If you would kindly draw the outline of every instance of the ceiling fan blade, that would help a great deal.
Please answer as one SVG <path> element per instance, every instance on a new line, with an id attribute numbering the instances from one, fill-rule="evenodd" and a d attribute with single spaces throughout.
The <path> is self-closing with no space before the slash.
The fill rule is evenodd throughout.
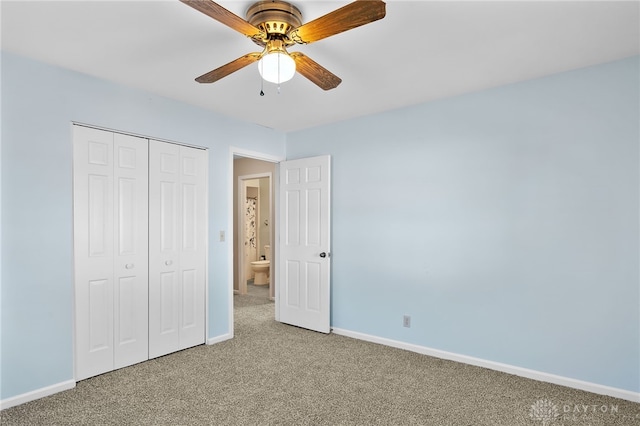
<path id="1" fill-rule="evenodd" d="M 226 9 L 211 0 L 180 0 L 180 1 L 210 17 L 247 36 L 252 38 L 265 36 L 264 35 L 261 30 L 256 27 L 245 20 Z"/>
<path id="2" fill-rule="evenodd" d="M 300 26 L 289 33 L 289 38 L 293 41 L 300 44 L 308 44 L 375 21 L 383 18 L 386 13 L 386 6 L 384 2 L 379 0 L 358 0 L 316 19 Z"/>
<path id="3" fill-rule="evenodd" d="M 329 90 L 338 86 L 342 81 L 341 79 L 302 53 L 298 52 L 294 52 L 289 55 L 294 59 L 296 66 L 296 71 L 324 90 Z"/>
<path id="4" fill-rule="evenodd" d="M 212 83 L 217 81 L 236 71 L 237 71 L 255 62 L 260 59 L 262 53 L 254 52 L 245 55 L 237 59 L 194 79 L 200 83 Z"/>

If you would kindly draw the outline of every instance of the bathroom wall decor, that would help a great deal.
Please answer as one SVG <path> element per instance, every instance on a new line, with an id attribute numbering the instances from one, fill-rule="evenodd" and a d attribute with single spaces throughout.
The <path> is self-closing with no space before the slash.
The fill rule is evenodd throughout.
<path id="1" fill-rule="evenodd" d="M 244 244 L 245 248 L 245 270 L 247 279 L 252 278 L 252 271 L 250 267 L 250 262 L 257 260 L 257 229 L 256 216 L 257 198 L 247 197 L 245 204 L 245 240 Z"/>

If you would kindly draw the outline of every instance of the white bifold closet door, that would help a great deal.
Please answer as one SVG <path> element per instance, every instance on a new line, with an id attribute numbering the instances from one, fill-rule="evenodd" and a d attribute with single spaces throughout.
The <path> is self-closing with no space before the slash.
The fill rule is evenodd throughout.
<path id="1" fill-rule="evenodd" d="M 148 359 L 148 143 L 146 139 L 78 126 L 74 126 L 74 232 L 76 359 L 76 381 Z"/>
<path id="2" fill-rule="evenodd" d="M 149 226 L 149 359 L 204 343 L 205 339 L 205 300 L 207 221 L 207 200 L 206 196 L 207 168 L 207 152 L 202 150 L 151 140 L 149 144 L 150 167 L 149 172 L 150 179 L 149 194 L 150 205 Z"/>
<path id="3" fill-rule="evenodd" d="M 207 220 L 207 151 L 80 126 L 73 126 L 74 186 L 75 352 L 76 381 L 205 342 L 205 303 Z"/>

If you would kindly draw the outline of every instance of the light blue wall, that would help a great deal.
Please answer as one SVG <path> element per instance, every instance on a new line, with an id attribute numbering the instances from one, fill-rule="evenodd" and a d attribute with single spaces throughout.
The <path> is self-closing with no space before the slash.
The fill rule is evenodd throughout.
<path id="1" fill-rule="evenodd" d="M 289 134 L 286 148 L 288 159 L 324 154 L 332 154 L 332 326 L 636 392 L 640 391 L 639 242 L 639 58 L 635 58 Z M 402 328 L 402 315 L 412 315 L 411 328 Z"/>
<path id="2" fill-rule="evenodd" d="M 285 135 L 257 126 L 229 119 L 201 109 L 77 73 L 46 65 L 2 52 L 2 286 L 1 375 L 0 400 L 73 379 L 72 324 L 73 281 L 72 250 L 72 155 L 71 120 L 209 148 L 209 229 L 209 338 L 228 333 L 229 268 L 228 243 L 218 242 L 219 230 L 227 231 L 230 192 L 229 145 L 276 156 L 284 156 Z"/>
<path id="3" fill-rule="evenodd" d="M 639 242 L 639 58 L 631 59 L 286 135 L 288 158 L 331 153 L 333 161 L 332 326 L 638 392 L 640 388 Z M 285 151 L 284 135 L 157 96 L 4 53 L 2 57 L 2 252 L 0 400 L 72 379 L 72 225 L 71 120 L 210 148 L 209 338 L 227 333 L 228 326 L 228 245 L 217 240 L 219 230 L 228 231 L 229 145 L 282 157 Z M 412 315 L 412 328 L 402 328 L 402 314 Z"/>

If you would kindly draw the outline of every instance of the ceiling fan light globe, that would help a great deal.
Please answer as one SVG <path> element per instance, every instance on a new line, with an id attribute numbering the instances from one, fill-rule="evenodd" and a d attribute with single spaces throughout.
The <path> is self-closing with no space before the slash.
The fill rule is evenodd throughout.
<path id="1" fill-rule="evenodd" d="M 278 52 L 275 52 L 264 55 L 259 61 L 258 66 L 261 77 L 268 82 L 279 84 L 290 80 L 295 75 L 296 69 L 295 61 L 286 53 Z"/>

